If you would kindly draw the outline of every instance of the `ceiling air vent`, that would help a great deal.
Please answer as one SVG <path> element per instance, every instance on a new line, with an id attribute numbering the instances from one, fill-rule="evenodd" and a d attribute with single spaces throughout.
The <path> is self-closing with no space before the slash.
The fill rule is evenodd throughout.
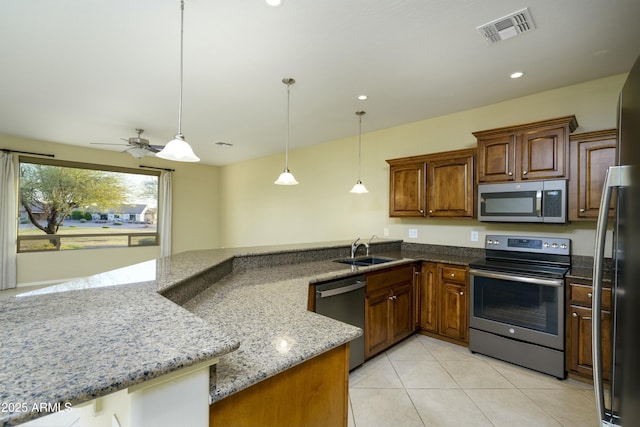
<path id="1" fill-rule="evenodd" d="M 526 8 L 477 27 L 477 29 L 487 42 L 494 43 L 507 39 L 528 31 L 535 29 L 535 25 L 529 12 L 528 8 Z"/>

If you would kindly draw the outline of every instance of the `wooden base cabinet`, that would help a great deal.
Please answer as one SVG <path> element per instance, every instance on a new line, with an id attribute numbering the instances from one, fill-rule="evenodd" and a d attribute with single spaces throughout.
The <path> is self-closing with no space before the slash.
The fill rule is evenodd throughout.
<path id="1" fill-rule="evenodd" d="M 367 274 L 367 289 L 365 297 L 365 359 L 370 358 L 410 335 L 415 331 L 414 300 L 414 265 L 409 265 Z"/>
<path id="2" fill-rule="evenodd" d="M 349 347 L 347 343 L 293 367 L 283 372 L 212 404 L 209 408 L 209 427 L 266 427 L 299 426 L 315 427 L 334 426 L 347 427 L 348 407 L 348 391 Z"/>
<path id="3" fill-rule="evenodd" d="M 591 307 L 592 291 L 591 281 L 582 280 L 568 280 L 567 285 L 568 302 L 567 313 L 567 369 L 569 373 L 577 376 L 592 379 L 593 374 L 592 341 L 592 327 L 593 315 Z M 602 352 L 603 368 L 603 378 L 609 381 L 611 360 L 610 341 L 611 315 L 610 311 L 611 303 L 611 289 L 603 289 L 602 309 L 600 314 L 602 322 L 603 344 Z"/>
<path id="4" fill-rule="evenodd" d="M 468 343 L 468 316 L 469 307 L 468 292 L 469 286 L 468 267 L 430 262 L 423 262 L 421 270 L 421 281 L 420 300 L 421 314 L 420 329 L 433 335 L 438 335 L 459 342 Z"/>

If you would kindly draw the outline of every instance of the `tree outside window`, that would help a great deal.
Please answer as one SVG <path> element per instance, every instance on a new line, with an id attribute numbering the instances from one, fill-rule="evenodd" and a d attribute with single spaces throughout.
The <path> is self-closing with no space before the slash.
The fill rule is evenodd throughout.
<path id="1" fill-rule="evenodd" d="M 34 159 L 25 160 L 20 158 L 19 214 L 20 220 L 18 231 L 19 251 L 81 249 L 101 247 L 156 245 L 158 241 L 156 231 L 158 196 L 158 173 L 141 173 L 136 170 L 126 170 L 119 168 L 100 169 L 106 166 L 76 164 L 58 161 Z"/>

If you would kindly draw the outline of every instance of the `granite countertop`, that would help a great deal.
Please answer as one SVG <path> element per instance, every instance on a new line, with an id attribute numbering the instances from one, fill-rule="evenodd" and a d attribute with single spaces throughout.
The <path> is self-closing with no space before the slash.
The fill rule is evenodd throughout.
<path id="1" fill-rule="evenodd" d="M 263 247 L 189 251 L 23 294 L 17 297 L 0 298 L 1 343 L 0 402 L 79 404 L 188 366 L 219 358 L 211 390 L 211 403 L 353 339 L 362 333 L 361 329 L 307 311 L 308 284 L 422 260 L 464 264 L 477 259 L 476 255 L 452 254 L 441 251 L 400 251 L 401 241 L 380 242 L 380 246 L 372 245 L 372 255 L 394 257 L 392 262 L 364 268 L 335 263 L 330 260 L 348 255 L 349 241 Z M 5 426 L 15 425 L 46 414 L 31 412 L 0 412 L 0 422 Z"/>
<path id="2" fill-rule="evenodd" d="M 337 248 L 346 242 L 335 243 L 191 251 L 141 263 L 16 296 L 0 298 L 0 340 L 2 347 L 0 354 L 0 403 L 20 403 L 0 412 L 0 424 L 4 426 L 16 425 L 47 414 L 31 410 L 43 403 L 50 406 L 82 403 L 180 369 L 213 360 L 237 349 L 246 336 L 239 336 L 233 324 L 224 322 L 212 323 L 190 312 L 162 294 L 180 295 L 174 289 L 189 288 L 189 283 L 206 273 L 243 257 L 248 260 L 254 255 L 302 252 L 318 247 Z M 295 321 L 301 320 L 301 327 L 316 331 L 312 340 L 326 340 L 327 349 L 344 343 L 361 334 L 360 329 L 310 313 L 305 313 Z M 291 364 L 297 363 L 295 350 L 288 356 L 294 358 Z M 298 331 L 295 336 L 302 342 L 303 333 Z"/>

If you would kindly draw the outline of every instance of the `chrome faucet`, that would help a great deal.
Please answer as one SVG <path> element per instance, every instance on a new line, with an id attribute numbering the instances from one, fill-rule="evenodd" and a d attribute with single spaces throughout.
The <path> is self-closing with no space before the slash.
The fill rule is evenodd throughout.
<path id="1" fill-rule="evenodd" d="M 351 258 L 355 258 L 355 255 L 357 251 L 360 246 L 365 246 L 366 250 L 367 255 L 369 251 L 369 244 L 367 243 L 357 243 L 361 240 L 358 237 L 351 245 Z"/>

